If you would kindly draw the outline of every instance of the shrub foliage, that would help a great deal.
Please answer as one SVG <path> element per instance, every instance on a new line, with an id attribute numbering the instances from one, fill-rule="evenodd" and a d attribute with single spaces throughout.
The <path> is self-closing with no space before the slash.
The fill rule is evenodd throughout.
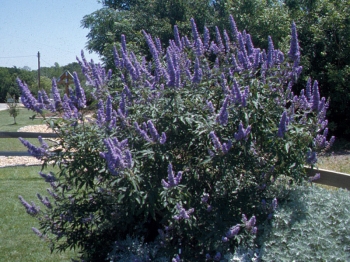
<path id="1" fill-rule="evenodd" d="M 208 260 L 219 261 L 227 252 L 234 252 L 236 245 L 249 246 L 253 244 L 258 227 L 276 208 L 278 193 L 276 182 L 281 175 L 296 184 L 305 178 L 303 166 L 307 163 L 315 165 L 318 151 L 329 148 L 334 138 L 327 142 L 327 122 L 325 118 L 328 102 L 319 95 L 317 82 L 309 80 L 300 95 L 294 95 L 291 89 L 301 72 L 300 55 L 295 24 L 292 25 L 291 47 L 286 59 L 281 51 L 275 50 L 270 37 L 267 51 L 254 48 L 249 34 L 237 30 L 234 19 L 230 17 L 231 29 L 221 32 L 216 30 L 214 39 L 210 39 L 208 28 L 204 29 L 203 36 L 198 33 L 195 21 L 191 19 L 192 37 L 182 36 L 174 26 L 174 38 L 164 50 L 160 41 L 143 32 L 152 55 L 151 59 L 139 56 L 128 50 L 123 35 L 120 50 L 114 49 L 115 73 L 105 72 L 101 66 L 86 62 L 84 55 L 79 61 L 92 89 L 91 96 L 98 101 L 93 115 L 86 105 L 86 96 L 75 73 L 75 89 L 61 99 L 53 79 L 54 103 L 49 101 L 45 92 L 40 92 L 37 99 L 31 95 L 25 83 L 18 80 L 25 106 L 40 113 L 45 109 L 60 113 L 63 119 L 47 121 L 58 135 L 57 143 L 49 146 L 41 140 L 41 147 L 36 147 L 22 140 L 33 155 L 44 161 L 43 168 L 52 163 L 60 168 L 57 173 L 39 173 L 52 186 L 48 191 L 52 198 L 38 196 L 46 208 L 42 211 L 34 203 L 30 204 L 21 198 L 28 212 L 38 218 L 41 228 L 35 232 L 52 243 L 52 249 L 81 248 L 83 260 L 102 261 L 108 256 L 117 262 L 124 256 L 123 241 L 131 237 L 142 243 L 150 243 L 153 251 L 140 254 L 140 260 L 164 258 L 189 261 Z"/>

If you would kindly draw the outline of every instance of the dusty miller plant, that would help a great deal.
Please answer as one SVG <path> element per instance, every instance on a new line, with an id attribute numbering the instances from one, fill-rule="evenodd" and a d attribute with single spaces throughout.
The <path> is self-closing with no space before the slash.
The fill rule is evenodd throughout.
<path id="1" fill-rule="evenodd" d="M 78 247 L 82 252 L 81 258 L 88 261 L 102 261 L 113 250 L 115 258 L 117 250 L 113 243 L 125 240 L 128 236 L 157 246 L 157 254 L 168 259 L 192 261 L 220 261 L 228 251 L 232 253 L 238 245 L 254 248 L 254 241 L 260 224 L 268 218 L 277 206 L 275 183 L 281 175 L 291 183 L 298 183 L 306 177 L 304 170 L 305 162 L 315 166 L 318 151 L 329 148 L 334 138 L 327 142 L 327 122 L 325 118 L 328 102 L 319 95 L 317 81 L 309 81 L 300 95 L 293 94 L 292 87 L 302 69 L 299 63 L 300 55 L 295 24 L 292 25 L 291 46 L 286 59 L 282 51 L 275 50 L 270 37 L 267 51 L 254 47 L 249 34 L 237 30 L 234 19 L 230 17 L 231 29 L 221 32 L 216 28 L 216 39 L 210 39 L 207 27 L 203 36 L 198 34 L 195 21 L 191 19 L 192 37 L 181 36 L 175 25 L 174 38 L 166 48 L 155 38 L 143 31 L 152 58 L 139 56 L 128 50 L 126 40 L 122 37 L 120 50 L 114 50 L 115 68 L 107 73 L 98 65 L 87 62 L 84 56 L 79 61 L 92 89 L 92 95 L 98 103 L 96 112 L 87 116 L 85 94 L 75 73 L 75 89 L 61 99 L 53 80 L 54 103 L 50 103 L 44 90 L 35 98 L 31 95 L 26 84 L 18 80 L 23 102 L 27 107 L 40 113 L 44 109 L 63 112 L 63 119 L 47 121 L 58 135 L 57 144 L 49 146 L 41 139 L 41 147 L 36 147 L 21 139 L 33 155 L 44 161 L 43 168 L 52 163 L 60 169 L 57 173 L 39 173 L 50 185 L 50 198 L 38 197 L 47 208 L 42 209 L 21 199 L 30 214 L 38 218 L 41 229 L 34 231 L 52 244 L 52 249 L 61 250 Z"/>

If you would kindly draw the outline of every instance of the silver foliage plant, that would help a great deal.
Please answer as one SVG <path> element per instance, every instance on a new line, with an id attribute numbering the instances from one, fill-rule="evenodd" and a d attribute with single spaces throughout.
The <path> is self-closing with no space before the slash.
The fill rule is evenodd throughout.
<path id="1" fill-rule="evenodd" d="M 22 139 L 22 143 L 37 157 L 44 161 L 43 168 L 52 163 L 60 168 L 56 174 L 39 173 L 50 185 L 49 193 L 52 198 L 41 198 L 47 208 L 37 209 L 20 198 L 28 212 L 38 218 L 46 240 L 51 242 L 53 249 L 63 250 L 78 246 L 82 251 L 82 259 L 93 261 L 106 258 L 112 249 L 116 258 L 120 249 L 112 248 L 114 241 L 123 241 L 128 236 L 156 245 L 159 256 L 174 259 L 220 261 L 228 251 L 233 253 L 237 246 L 252 246 L 262 222 L 269 218 L 277 207 L 276 190 L 271 190 L 279 176 L 288 177 L 293 184 L 305 180 L 304 164 L 316 165 L 317 153 L 330 147 L 335 138 L 327 139 L 328 134 L 326 115 L 328 100 L 320 97 L 317 82 L 309 80 L 298 96 L 291 89 L 301 73 L 299 44 L 295 24 L 292 24 L 290 47 L 287 57 L 279 50 L 274 49 L 272 39 L 268 38 L 268 50 L 254 47 L 249 34 L 237 30 L 234 18 L 230 16 L 231 30 L 221 32 L 217 27 L 213 39 L 207 27 L 202 37 L 198 32 L 195 21 L 191 19 L 192 37 L 181 36 L 177 27 L 174 27 L 174 38 L 166 47 L 143 30 L 150 52 L 147 56 L 141 56 L 128 49 L 125 37 L 121 38 L 120 50 L 113 48 L 115 68 L 107 73 L 102 67 L 86 60 L 83 54 L 80 63 L 96 103 L 93 109 L 86 107 L 86 95 L 76 74 L 74 74 L 75 89 L 61 97 L 54 79 L 52 85 L 53 103 L 44 91 L 39 92 L 38 98 L 32 96 L 27 85 L 18 79 L 24 106 L 41 114 L 46 110 L 60 114 L 63 118 L 47 121 L 58 135 L 57 143 L 48 145 L 42 142 L 39 148 Z M 95 109 L 92 117 L 86 114 Z"/>

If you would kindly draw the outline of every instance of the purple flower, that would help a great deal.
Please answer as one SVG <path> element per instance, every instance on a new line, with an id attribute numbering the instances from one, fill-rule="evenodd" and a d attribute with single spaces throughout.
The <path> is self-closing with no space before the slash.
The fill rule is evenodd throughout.
<path id="1" fill-rule="evenodd" d="M 256 217 L 254 216 L 252 216 L 249 220 L 245 222 L 246 229 L 249 231 L 255 226 L 256 222 Z"/>
<path id="2" fill-rule="evenodd" d="M 272 39 L 269 35 L 268 38 L 268 47 L 267 62 L 268 68 L 271 68 L 273 66 L 275 58 L 274 55 L 274 47 Z"/>
<path id="3" fill-rule="evenodd" d="M 22 196 L 19 196 L 20 201 L 22 204 L 26 209 L 27 213 L 31 215 L 35 215 L 39 213 L 40 209 L 40 207 L 35 205 L 32 201 L 31 204 L 30 204 L 24 200 Z"/>
<path id="4" fill-rule="evenodd" d="M 221 253 L 219 252 L 218 251 L 214 257 L 214 261 L 220 261 L 221 257 Z"/>
<path id="5" fill-rule="evenodd" d="M 315 175 L 309 178 L 309 182 L 312 182 L 316 180 L 320 179 L 320 173 L 316 173 Z"/>
<path id="6" fill-rule="evenodd" d="M 238 132 L 235 133 L 234 136 L 237 142 L 238 141 L 239 141 L 243 139 L 247 140 L 248 138 L 248 136 L 251 130 L 251 126 L 249 126 L 245 129 L 244 129 L 242 121 L 241 120 L 238 128 Z"/>
<path id="7" fill-rule="evenodd" d="M 46 180 L 44 181 L 49 183 L 54 182 L 57 180 L 53 172 L 48 173 L 50 174 L 45 174 L 41 172 L 39 172 L 39 175 Z"/>
<path id="8" fill-rule="evenodd" d="M 32 226 L 32 231 L 38 236 L 41 238 L 45 237 L 43 235 L 37 228 L 33 227 Z"/>
<path id="9" fill-rule="evenodd" d="M 216 35 L 216 43 L 218 47 L 221 52 L 225 50 L 225 48 L 223 44 L 220 32 L 217 26 L 215 27 Z"/>
<path id="10" fill-rule="evenodd" d="M 232 227 L 227 231 L 225 235 L 226 235 L 227 238 L 231 238 L 238 234 L 240 230 L 240 225 L 238 224 Z"/>
<path id="11" fill-rule="evenodd" d="M 125 169 L 126 168 L 131 168 L 132 166 L 132 158 L 131 153 L 127 148 L 128 144 L 126 139 L 120 142 L 119 142 L 117 138 L 106 138 L 105 140 L 104 138 L 104 143 L 108 151 L 109 152 L 102 152 L 101 151 L 100 156 L 106 160 L 108 168 L 112 175 L 119 175 L 121 171 Z"/>
<path id="12" fill-rule="evenodd" d="M 209 31 L 207 27 L 204 27 L 204 34 L 203 39 L 204 37 L 204 42 L 203 44 L 205 49 L 207 50 L 209 47 L 210 40 L 210 36 Z"/>
<path id="13" fill-rule="evenodd" d="M 174 36 L 175 42 L 178 48 L 182 49 L 182 45 L 181 40 L 179 34 L 179 33 L 177 25 L 174 25 Z"/>
<path id="14" fill-rule="evenodd" d="M 52 207 L 52 206 L 48 198 L 47 197 L 43 198 L 38 192 L 37 195 L 37 196 L 40 201 L 48 208 L 51 209 Z"/>
<path id="15" fill-rule="evenodd" d="M 319 109 L 320 97 L 318 86 L 318 84 L 317 80 L 315 80 L 313 85 L 312 92 L 312 110 L 317 111 L 318 113 Z"/>
<path id="16" fill-rule="evenodd" d="M 236 24 L 232 15 L 231 14 L 229 18 L 230 22 L 231 31 L 233 38 L 233 40 L 236 42 L 238 42 L 238 33 L 240 32 L 238 32 Z"/>
<path id="17" fill-rule="evenodd" d="M 180 203 L 177 203 L 176 205 L 176 209 L 177 209 L 179 214 L 174 216 L 173 218 L 176 220 L 186 219 L 184 220 L 186 220 L 190 218 L 190 215 L 195 211 L 193 210 L 195 209 L 191 208 L 187 210 L 184 209 Z"/>
<path id="18" fill-rule="evenodd" d="M 309 150 L 306 155 L 306 162 L 311 165 L 313 165 L 317 163 L 317 153 Z"/>
<path id="19" fill-rule="evenodd" d="M 21 100 L 23 104 L 27 109 L 32 110 L 38 113 L 42 113 L 42 109 L 37 100 L 31 93 L 27 85 L 18 78 L 16 80 L 21 93 Z"/>
<path id="20" fill-rule="evenodd" d="M 194 74 L 192 79 L 193 83 L 200 83 L 200 82 L 202 78 L 203 72 L 202 74 L 202 69 L 200 67 L 200 63 L 198 57 L 196 57 L 195 61 L 194 70 Z"/>
<path id="21" fill-rule="evenodd" d="M 229 100 L 229 99 L 230 98 L 226 97 L 221 108 L 216 120 L 217 122 L 223 126 L 227 125 L 228 121 L 228 113 L 227 108 Z"/>
<path id="22" fill-rule="evenodd" d="M 282 138 L 287 130 L 288 121 L 287 117 L 287 113 L 288 112 L 284 111 L 280 120 L 278 132 L 277 136 Z"/>
<path id="23" fill-rule="evenodd" d="M 163 186 L 164 187 L 168 189 L 174 187 L 176 187 L 180 182 L 182 178 L 182 171 L 179 171 L 175 177 L 174 175 L 173 168 L 171 163 L 169 163 L 168 168 L 168 182 L 166 182 L 163 178 L 161 182 Z"/>
<path id="24" fill-rule="evenodd" d="M 166 135 L 163 131 L 159 140 L 159 142 L 161 145 L 165 144 L 167 137 L 166 139 Z"/>
<path id="25" fill-rule="evenodd" d="M 152 121 L 150 120 L 148 120 L 147 123 L 148 128 L 151 135 L 153 141 L 156 142 L 158 141 L 160 137 Z"/>
<path id="26" fill-rule="evenodd" d="M 38 138 L 38 139 L 41 144 L 41 146 L 39 147 L 37 147 L 32 144 L 28 141 L 20 137 L 19 139 L 23 145 L 27 147 L 28 151 L 29 154 L 36 158 L 40 160 L 44 157 L 49 156 L 49 153 L 48 146 L 42 139 L 40 135 Z"/>
<path id="27" fill-rule="evenodd" d="M 289 58 L 293 61 L 299 61 L 300 57 L 300 55 L 298 39 L 296 27 L 296 25 L 293 21 L 291 28 L 291 34 L 290 49 L 288 53 Z"/>
<path id="28" fill-rule="evenodd" d="M 209 135 L 214 145 L 215 150 L 218 152 L 222 152 L 222 145 L 219 140 L 219 139 L 216 135 L 214 131 L 211 131 Z"/>
<path id="29" fill-rule="evenodd" d="M 86 106 L 86 100 L 85 93 L 83 89 L 80 84 L 80 82 L 78 76 L 76 72 L 73 72 L 73 77 L 75 85 L 75 95 L 76 101 L 78 108 L 85 108 Z"/>

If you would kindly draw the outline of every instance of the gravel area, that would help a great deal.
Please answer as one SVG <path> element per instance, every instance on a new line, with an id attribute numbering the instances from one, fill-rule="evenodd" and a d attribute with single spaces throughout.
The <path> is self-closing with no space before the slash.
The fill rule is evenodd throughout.
<path id="1" fill-rule="evenodd" d="M 19 156 L 21 157 L 15 156 L 8 157 L 2 156 L 0 156 L 0 167 L 17 166 L 26 166 L 41 165 L 42 163 L 43 162 L 33 157 L 27 156 Z M 45 125 L 32 125 L 30 126 L 24 126 L 17 130 L 19 132 L 33 132 L 50 133 L 53 131 Z"/>

